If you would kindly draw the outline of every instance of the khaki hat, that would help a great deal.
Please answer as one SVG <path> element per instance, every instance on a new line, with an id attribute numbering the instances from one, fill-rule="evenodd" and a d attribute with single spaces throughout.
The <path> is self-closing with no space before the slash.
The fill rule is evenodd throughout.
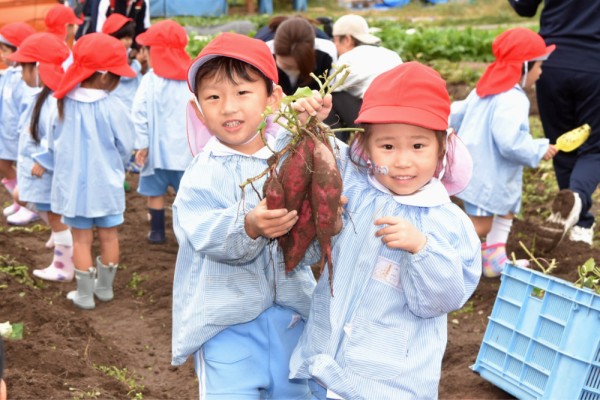
<path id="1" fill-rule="evenodd" d="M 369 27 L 367 21 L 361 16 L 353 14 L 349 14 L 341 17 L 334 23 L 332 32 L 333 36 L 350 35 L 362 43 L 372 45 L 380 43 L 381 39 L 369 33 Z"/>

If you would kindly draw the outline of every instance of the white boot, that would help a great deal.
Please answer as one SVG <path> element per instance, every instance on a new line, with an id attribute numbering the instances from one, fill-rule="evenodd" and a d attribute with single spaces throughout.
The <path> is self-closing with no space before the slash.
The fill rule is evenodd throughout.
<path id="1" fill-rule="evenodd" d="M 70 282 L 73 279 L 75 270 L 72 259 L 73 248 L 71 246 L 57 245 L 54 250 L 54 255 L 52 263 L 47 267 L 43 269 L 37 269 L 33 271 L 33 275 L 39 278 L 50 281 Z"/>
<path id="2" fill-rule="evenodd" d="M 37 213 L 31 211 L 25 207 L 20 207 L 17 212 L 7 217 L 7 222 L 12 225 L 23 226 L 35 221 L 39 219 Z"/>
<path id="3" fill-rule="evenodd" d="M 99 300 L 104 301 L 108 301 L 112 300 L 114 296 L 113 289 L 113 284 L 114 280 L 117 270 L 118 265 L 113 264 L 105 265 L 101 262 L 100 257 L 97 257 L 96 261 L 97 267 L 97 271 L 98 275 L 95 283 L 94 293 Z"/>
<path id="4" fill-rule="evenodd" d="M 95 309 L 95 303 L 93 294 L 94 290 L 94 284 L 96 272 L 96 268 L 90 267 L 88 271 L 81 271 L 75 268 L 75 276 L 77 284 L 77 290 L 71 291 L 67 294 L 67 299 L 72 300 L 77 307 L 84 309 Z"/>

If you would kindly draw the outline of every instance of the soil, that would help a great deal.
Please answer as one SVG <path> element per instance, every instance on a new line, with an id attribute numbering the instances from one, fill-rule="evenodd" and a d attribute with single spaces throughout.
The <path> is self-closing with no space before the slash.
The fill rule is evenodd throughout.
<path id="1" fill-rule="evenodd" d="M 170 223 L 172 213 L 167 209 L 167 243 L 160 245 L 148 245 L 145 238 L 148 227 L 145 199 L 136 193 L 137 174 L 127 177 L 133 189 L 127 196 L 127 208 L 124 225 L 120 228 L 121 265 L 115 281 L 115 299 L 107 303 L 98 302 L 95 311 L 81 311 L 65 298 L 67 292 L 75 288 L 75 283 L 57 283 L 32 280 L 31 270 L 49 264 L 52 252 L 44 247 L 50 231 L 10 229 L 3 217 L 0 223 L 0 322 L 24 323 L 24 336 L 22 340 L 5 341 L 5 376 L 10 399 L 120 399 L 133 398 L 156 399 L 198 399 L 198 387 L 191 360 L 179 368 L 171 367 L 171 292 L 177 245 Z M 439 394 L 441 399 L 504 399 L 512 396 L 483 379 L 469 369 L 475 361 L 500 283 L 499 279 L 483 278 L 468 304 L 468 311 L 454 313 L 448 316 L 448 344 L 443 363 Z M 593 248 L 565 240 L 545 257 L 558 260 L 558 268 L 554 275 L 571 282 L 577 279 L 576 267 L 591 257 L 600 261 L 600 248 L 596 242 Z M 524 205 L 523 218 L 515 220 L 507 247 L 509 255 L 513 250 L 518 258 L 528 258 L 517 242 L 522 241 L 530 250 L 533 245 L 535 226 L 541 221 L 540 210 L 550 204 Z M 21 276 L 4 272 L 6 265 L 25 266 L 30 270 Z M 0 194 L 0 204 L 9 205 L 9 195 L 3 190 Z M 167 205 L 173 204 L 174 195 L 167 197 Z"/>

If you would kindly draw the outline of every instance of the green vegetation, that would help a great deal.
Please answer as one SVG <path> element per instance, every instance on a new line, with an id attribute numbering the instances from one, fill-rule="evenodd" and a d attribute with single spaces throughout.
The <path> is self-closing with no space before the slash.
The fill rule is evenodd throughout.
<path id="1" fill-rule="evenodd" d="M 95 368 L 108 376 L 116 379 L 117 381 L 126 385 L 128 389 L 127 396 L 132 399 L 143 399 L 143 394 L 144 386 L 137 384 L 135 374 L 131 373 L 127 368 L 120 369 L 115 366 L 110 366 L 94 365 Z"/>
<path id="2" fill-rule="evenodd" d="M 2 273 L 3 274 L 9 275 L 15 278 L 17 282 L 33 288 L 38 288 L 35 282 L 30 276 L 29 271 L 29 267 L 21 264 L 17 261 L 10 255 L 0 255 L 0 277 Z M 2 288 L 0 285 L 0 291 Z"/>

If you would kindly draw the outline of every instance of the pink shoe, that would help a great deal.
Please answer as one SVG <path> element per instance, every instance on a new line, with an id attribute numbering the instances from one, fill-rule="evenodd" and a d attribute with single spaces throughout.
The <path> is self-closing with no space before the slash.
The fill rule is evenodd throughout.
<path id="1" fill-rule="evenodd" d="M 6 217 L 10 216 L 16 213 L 21 207 L 18 203 L 14 202 L 13 203 L 13 204 L 3 209 L 3 215 Z"/>
<path id="2" fill-rule="evenodd" d="M 38 214 L 29 210 L 25 207 L 20 207 L 18 211 L 7 218 L 7 222 L 12 225 L 23 226 L 35 221 L 39 219 Z"/>
<path id="3" fill-rule="evenodd" d="M 482 256 L 483 276 L 490 278 L 500 277 L 506 263 L 509 262 L 506 252 L 505 243 L 497 243 L 489 246 L 487 243 L 482 243 Z M 529 267 L 529 261 L 525 259 L 515 260 L 515 265 L 524 268 Z"/>
<path id="4" fill-rule="evenodd" d="M 53 262 L 47 267 L 43 269 L 37 269 L 33 271 L 33 275 L 39 278 L 50 281 L 69 282 L 73 280 L 74 274 L 74 266 L 72 260 L 72 250 L 73 252 L 72 246 L 56 245 L 54 252 Z"/>

